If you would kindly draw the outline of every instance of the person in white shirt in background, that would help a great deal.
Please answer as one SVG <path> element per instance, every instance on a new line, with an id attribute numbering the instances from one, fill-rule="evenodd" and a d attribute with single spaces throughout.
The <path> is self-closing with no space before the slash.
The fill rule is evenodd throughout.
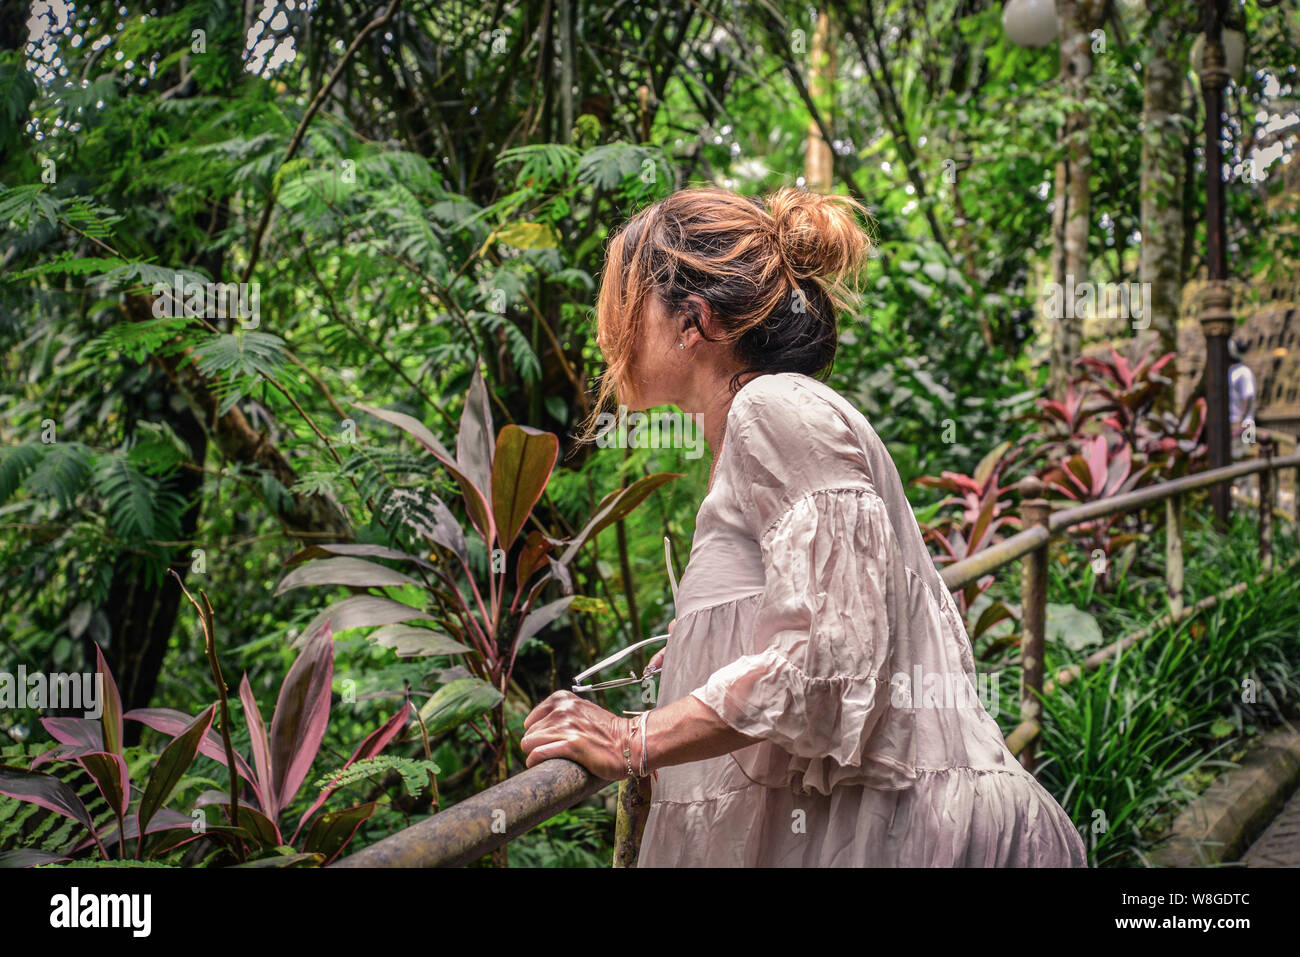
<path id="1" fill-rule="evenodd" d="M 1244 362 L 1243 351 L 1237 340 L 1229 338 L 1228 351 L 1230 361 L 1228 390 L 1230 427 L 1233 435 L 1234 450 L 1233 459 L 1240 458 L 1247 454 L 1242 439 L 1242 431 L 1247 421 L 1254 425 L 1256 410 L 1256 385 L 1254 376 L 1250 369 Z"/>
<path id="2" fill-rule="evenodd" d="M 1244 362 L 1243 351 L 1237 339 L 1229 338 L 1228 351 L 1230 366 L 1228 376 L 1228 408 L 1231 440 L 1230 453 L 1232 461 L 1236 461 L 1253 456 L 1256 439 L 1254 426 L 1256 407 L 1256 386 L 1254 376 L 1250 369 Z M 1233 486 L 1236 496 L 1258 502 L 1258 477 L 1243 477 L 1234 480 Z M 1249 422 L 1249 434 L 1242 436 Z"/>
<path id="3" fill-rule="evenodd" d="M 1234 338 L 1227 341 L 1227 356 L 1231 364 L 1227 373 L 1227 420 L 1232 431 L 1232 459 L 1243 459 L 1252 452 L 1243 441 L 1242 433 L 1247 423 L 1251 424 L 1251 433 L 1247 437 L 1253 446 L 1255 440 L 1255 374 L 1245 362 L 1242 353 L 1242 345 Z"/>

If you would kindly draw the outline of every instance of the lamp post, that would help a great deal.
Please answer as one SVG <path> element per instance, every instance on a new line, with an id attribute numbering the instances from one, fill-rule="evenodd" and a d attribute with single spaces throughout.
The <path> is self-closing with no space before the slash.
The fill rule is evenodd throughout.
<path id="1" fill-rule="evenodd" d="M 1227 283 L 1224 195 L 1221 147 L 1223 95 L 1229 76 L 1225 60 L 1222 32 L 1226 0 L 1204 0 L 1202 13 L 1205 39 L 1199 74 L 1205 109 L 1206 206 L 1207 230 L 1207 284 L 1201 300 L 1199 320 L 1205 339 L 1208 456 L 1211 470 L 1229 465 L 1230 443 L 1227 401 L 1228 341 L 1234 327 L 1231 291 Z M 1230 487 L 1226 482 L 1210 488 L 1211 503 L 1220 526 L 1226 526 L 1230 512 Z"/>
<path id="2" fill-rule="evenodd" d="M 1228 340 L 1235 326 L 1226 259 L 1225 195 L 1221 146 L 1224 90 L 1229 79 L 1244 67 L 1245 37 L 1228 19 L 1228 0 L 1203 0 L 1201 14 L 1204 31 L 1204 44 L 1198 73 L 1205 109 L 1206 202 L 1207 248 L 1207 285 L 1201 300 L 1199 320 L 1205 338 L 1206 358 L 1207 437 L 1210 469 L 1229 465 L 1231 424 L 1228 419 Z M 1210 489 L 1211 503 L 1220 527 L 1226 527 L 1231 509 L 1230 484 L 1224 482 Z M 1283 0 L 1257 0 L 1259 7 L 1270 8 L 1279 5 Z"/>

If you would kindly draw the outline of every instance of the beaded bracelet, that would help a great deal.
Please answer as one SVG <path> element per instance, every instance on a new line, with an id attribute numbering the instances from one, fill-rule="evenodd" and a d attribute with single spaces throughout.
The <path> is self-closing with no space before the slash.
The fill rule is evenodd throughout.
<path id="1" fill-rule="evenodd" d="M 636 777 L 631 760 L 631 736 L 634 729 L 634 720 L 630 718 L 623 748 L 623 753 L 627 775 L 630 779 Z"/>

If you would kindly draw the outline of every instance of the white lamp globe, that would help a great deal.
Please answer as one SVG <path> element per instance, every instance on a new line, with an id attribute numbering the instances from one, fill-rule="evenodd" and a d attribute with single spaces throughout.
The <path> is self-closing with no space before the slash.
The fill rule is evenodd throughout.
<path id="1" fill-rule="evenodd" d="M 1056 37 L 1058 28 L 1057 14 L 1054 0 L 1009 0 L 1004 5 L 1002 24 L 1007 37 L 1017 45 L 1034 48 L 1046 46 Z"/>

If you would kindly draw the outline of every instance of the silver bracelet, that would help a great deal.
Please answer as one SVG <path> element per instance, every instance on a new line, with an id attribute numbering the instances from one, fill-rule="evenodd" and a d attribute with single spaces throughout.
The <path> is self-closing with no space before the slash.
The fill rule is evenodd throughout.
<path id="1" fill-rule="evenodd" d="M 641 739 L 642 753 L 640 761 L 640 777 L 645 779 L 649 774 L 647 758 L 646 727 L 650 710 L 643 713 L 640 726 L 641 732 Z"/>

